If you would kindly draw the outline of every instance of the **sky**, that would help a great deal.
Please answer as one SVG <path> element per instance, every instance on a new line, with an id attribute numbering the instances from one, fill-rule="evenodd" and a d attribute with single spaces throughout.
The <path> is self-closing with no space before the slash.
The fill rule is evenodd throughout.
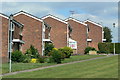
<path id="1" fill-rule="evenodd" d="M 64 20 L 65 19 L 72 16 L 72 17 L 73 17 L 81 21 L 83 21 L 87 19 L 89 19 L 95 22 L 99 23 L 103 26 L 106 26 L 110 28 L 112 32 L 113 38 L 113 42 L 118 42 L 118 2 L 2 2 L 1 4 L 0 2 L 1 7 L 0 12 L 5 14 L 9 16 L 11 14 L 17 13 L 18 12 L 22 10 L 27 12 L 40 18 L 46 15 L 51 14 L 60 18 Z M 71 15 L 70 11 L 74 11 L 74 13 L 75 14 Z M 116 23 L 115 28 L 113 27 L 113 23 Z"/>

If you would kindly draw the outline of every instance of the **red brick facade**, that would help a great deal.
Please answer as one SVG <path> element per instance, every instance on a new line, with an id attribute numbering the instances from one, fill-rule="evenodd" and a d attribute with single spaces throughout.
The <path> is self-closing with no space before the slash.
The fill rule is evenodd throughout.
<path id="1" fill-rule="evenodd" d="M 88 25 L 89 29 L 88 35 L 88 39 L 92 39 L 92 41 L 88 42 L 88 46 L 96 48 L 98 51 L 98 43 L 101 42 L 102 42 L 102 26 L 97 24 L 98 23 L 93 24 L 95 23 L 91 21 L 88 21 L 84 22 Z"/>
<path id="2" fill-rule="evenodd" d="M 6 16 L 2 15 L 0 16 L 1 20 L 0 23 L 1 21 L 1 32 L 0 36 L 1 34 L 0 38 L 1 37 L 0 41 L 2 44 L 0 50 L 2 54 L 2 62 L 5 63 L 3 62 L 8 62 L 9 56 L 8 50 L 8 46 L 9 42 L 8 43 L 9 37 L 9 24 L 10 26 L 9 22 L 9 18 Z M 17 26 L 15 23 L 13 26 L 13 34 L 12 32 L 13 36 L 13 39 L 17 39 L 21 40 L 23 39 L 20 39 L 20 34 L 19 34 L 22 26 Z M 13 42 L 12 50 L 14 50 L 14 46 L 16 43 L 19 47 L 19 44 L 22 44 L 18 42 Z M 17 24 L 18 22 L 14 20 Z M 1 57 L 1 56 L 0 55 L 0 57 Z"/>
<path id="3" fill-rule="evenodd" d="M 102 40 L 103 36 L 102 35 L 102 26 L 91 21 L 85 21 L 85 23 L 83 23 L 77 20 L 73 19 L 66 20 L 66 22 L 54 16 L 50 15 L 46 16 L 42 18 L 43 20 L 40 19 L 32 15 L 25 12 L 20 12 L 16 14 L 15 13 L 14 18 L 15 20 L 24 25 L 22 33 L 22 35 L 18 34 L 18 31 L 20 34 L 20 29 L 16 27 L 13 35 L 14 39 L 19 39 L 24 41 L 26 43 L 22 44 L 22 45 L 20 50 L 24 53 L 29 47 L 30 49 L 30 45 L 32 45 L 36 48 L 37 48 L 40 54 L 42 54 L 42 47 L 44 46 L 42 41 L 43 41 L 43 22 L 44 21 L 51 27 L 50 30 L 50 39 L 56 48 L 60 48 L 66 46 L 68 46 L 69 32 L 68 25 L 69 23 L 72 28 L 71 39 L 77 41 L 77 54 L 84 54 L 84 51 L 87 46 L 93 47 L 97 49 L 98 49 L 98 43 L 103 41 Z M 1 43 L 2 41 L 2 47 L 0 47 L 0 51 L 2 51 L 2 56 L 3 62 L 7 62 L 8 60 L 8 32 L 9 22 L 8 17 L 4 17 L 0 16 L 2 32 L 0 35 L 0 37 L 3 37 L 0 40 Z M 46 30 L 44 35 L 45 39 L 49 39 L 49 30 L 45 29 Z M 87 34 L 87 27 L 89 27 L 89 31 L 87 36 Z M 92 41 L 87 41 L 87 39 L 92 39 Z"/>
<path id="4" fill-rule="evenodd" d="M 48 17 L 42 20 L 46 21 L 45 22 L 51 26 L 50 36 L 50 40 L 51 40 L 56 48 L 60 48 L 66 46 L 67 46 L 67 34 L 68 36 L 67 27 L 68 29 L 67 24 L 64 23 L 58 20 L 51 17 Z"/>
<path id="5" fill-rule="evenodd" d="M 30 45 L 32 45 L 36 48 L 37 48 L 40 54 L 42 54 L 42 22 L 38 20 L 28 16 L 30 14 L 26 15 L 25 16 L 26 12 L 25 14 L 22 13 L 16 16 L 14 16 L 15 20 L 19 21 L 20 23 L 24 24 L 23 33 L 22 31 L 23 38 L 22 38 L 25 43 L 25 44 L 22 45 L 22 49 L 21 49 L 24 54 L 25 52 L 29 47 L 30 49 Z"/>
<path id="6" fill-rule="evenodd" d="M 0 17 L 2 21 L 1 20 L 0 22 L 2 22 L 2 25 L 0 25 L 2 28 L 1 32 L 2 30 L 2 35 L 0 37 L 2 37 L 2 39 L 0 39 L 1 40 L 3 41 L 1 41 L 0 42 L 2 42 L 2 48 L 0 48 L 0 51 L 2 51 L 2 62 L 7 62 L 8 60 L 8 21 L 10 21 L 6 18 L 1 16 Z"/>
<path id="7" fill-rule="evenodd" d="M 84 23 L 82 24 L 81 25 L 82 21 L 80 24 L 80 21 L 76 21 L 75 19 L 69 19 L 71 20 L 67 20 L 67 21 L 70 25 L 72 28 L 71 38 L 76 41 L 77 41 L 77 54 L 84 54 L 84 51 L 87 46 L 87 42 L 86 41 L 87 37 L 86 33 L 87 35 L 87 27 Z"/>

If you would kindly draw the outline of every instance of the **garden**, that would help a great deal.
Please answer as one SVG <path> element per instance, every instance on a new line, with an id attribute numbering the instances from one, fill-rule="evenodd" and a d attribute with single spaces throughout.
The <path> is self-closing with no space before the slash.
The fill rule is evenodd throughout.
<path id="1" fill-rule="evenodd" d="M 89 51 L 94 51 L 98 54 L 109 54 L 113 53 L 113 43 L 99 43 L 98 46 L 99 50 L 98 52 L 95 48 L 91 47 L 86 47 L 85 51 L 84 49 L 85 55 L 73 55 L 73 50 L 69 47 L 65 47 L 57 49 L 58 48 L 54 48 L 54 45 L 51 43 L 46 43 L 45 45 L 44 56 L 41 56 L 36 48 L 32 45 L 31 45 L 29 49 L 27 49 L 25 53 L 23 53 L 20 51 L 16 51 L 12 52 L 12 72 L 25 70 L 37 68 L 53 65 L 55 65 L 63 63 L 68 63 L 70 62 L 84 60 L 98 57 L 102 57 L 106 55 L 89 55 Z M 8 73 L 9 71 L 9 63 L 6 63 L 2 64 L 2 73 L 5 74 L 3 73 Z M 119 53 L 120 50 L 117 48 L 119 45 L 120 44 L 116 44 L 116 53 Z"/>
<path id="2" fill-rule="evenodd" d="M 118 57 L 117 55 L 115 56 L 108 57 L 101 59 L 99 59 L 88 61 L 77 63 L 64 65 L 55 67 L 49 68 L 44 69 L 30 72 L 26 72 L 12 75 L 4 76 L 3 75 L 3 79 L 6 78 L 6 79 L 10 78 L 14 78 L 16 79 L 21 78 L 19 79 L 24 78 L 23 80 L 26 80 L 26 78 L 43 78 L 41 79 L 46 78 L 95 78 L 95 80 L 99 78 L 102 78 L 99 80 L 106 78 L 108 78 L 108 80 L 110 79 L 111 80 L 110 78 L 112 78 L 116 80 L 119 80 L 117 79 L 118 77 Z M 80 55 L 79 58 L 80 58 L 84 57 L 83 58 L 89 57 L 88 55 L 86 56 L 81 55 L 83 56 L 81 57 Z M 23 65 L 21 66 L 25 66 L 27 65 Z M 71 57 L 72 59 L 72 56 Z"/>
<path id="3" fill-rule="evenodd" d="M 54 65 L 62 63 L 66 63 L 70 62 L 83 60 L 97 57 L 101 57 L 104 55 L 74 55 L 73 57 L 73 50 L 69 47 L 65 47 L 57 49 L 58 48 L 54 48 L 54 45 L 51 43 L 48 44 L 47 42 L 45 45 L 44 56 L 41 56 L 36 48 L 32 45 L 31 45 L 29 49 L 27 49 L 25 53 L 23 53 L 20 51 L 16 51 L 12 52 L 12 72 L 24 70 L 36 68 L 41 67 L 47 66 Z M 6 63 L 2 65 L 2 73 L 8 73 L 9 71 L 9 63 Z M 85 54 L 88 54 L 90 50 L 91 52 L 91 50 L 94 51 L 97 49 L 91 47 L 87 47 L 85 50 Z"/>
<path id="4" fill-rule="evenodd" d="M 92 47 L 86 47 L 85 51 L 84 49 L 85 55 L 73 55 L 73 50 L 69 47 L 65 47 L 57 49 L 58 48 L 54 48 L 54 45 L 50 43 L 49 44 L 45 44 L 44 56 L 41 56 L 36 48 L 32 45 L 31 45 L 29 49 L 27 49 L 25 53 L 23 53 L 20 51 L 16 51 L 12 52 L 12 72 L 27 70 L 32 69 L 44 67 L 54 65 L 60 64 L 73 62 L 76 61 L 88 60 L 88 61 L 75 63 L 69 64 L 64 65 L 41 70 L 34 71 L 30 72 L 26 72 L 13 75 L 3 76 L 3 78 L 28 78 L 26 77 L 33 78 L 71 78 L 69 77 L 74 78 L 117 78 L 118 73 L 117 75 L 118 67 L 117 69 L 118 62 L 118 58 L 117 54 L 116 56 L 107 57 L 102 59 L 98 59 L 89 61 L 89 58 L 90 59 L 100 57 L 104 57 L 107 55 L 89 55 L 90 50 L 91 51 L 95 51 L 98 54 L 107 54 L 111 52 L 105 52 L 105 51 L 107 47 L 103 46 L 105 48 L 104 52 L 100 51 L 104 49 L 101 45 L 109 45 L 107 44 L 102 44 L 100 43 L 98 47 L 99 47 L 99 51 Z M 2 64 L 2 74 L 9 73 L 9 63 L 4 63 L 6 64 Z M 73 74 L 68 74 L 71 73 Z M 50 75 L 45 75 L 48 74 Z M 52 74 L 51 72 L 52 70 Z M 76 75 L 73 75 L 74 74 Z"/>

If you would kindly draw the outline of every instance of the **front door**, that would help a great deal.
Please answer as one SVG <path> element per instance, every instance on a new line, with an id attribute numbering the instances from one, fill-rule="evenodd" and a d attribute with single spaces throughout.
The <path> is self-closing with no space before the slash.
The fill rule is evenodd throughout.
<path id="1" fill-rule="evenodd" d="M 14 43 L 13 46 L 13 51 L 19 50 L 19 43 Z"/>

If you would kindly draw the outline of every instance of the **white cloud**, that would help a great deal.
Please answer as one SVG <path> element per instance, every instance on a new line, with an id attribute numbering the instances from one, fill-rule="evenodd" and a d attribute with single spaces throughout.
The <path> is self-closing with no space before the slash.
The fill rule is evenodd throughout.
<path id="1" fill-rule="evenodd" d="M 75 14 L 71 17 L 73 17 L 80 20 L 81 21 L 85 21 L 83 20 L 89 19 L 97 22 L 98 23 L 103 22 L 101 21 L 100 21 L 99 17 L 96 16 L 91 14 L 87 14 L 83 13 L 84 14 Z"/>
<path id="2" fill-rule="evenodd" d="M 3 3 L 3 4 L 2 8 L 3 6 L 2 11 L 3 13 L 7 13 L 9 15 L 12 13 L 13 14 L 17 12 L 22 10 L 30 13 L 31 14 L 35 15 L 36 16 L 40 17 L 50 14 L 54 15 L 63 19 L 65 19 L 65 16 L 60 14 L 56 12 L 55 11 L 54 9 L 49 7 L 50 6 L 48 6 L 40 4 L 42 5 L 38 4 L 34 3 L 36 4 L 32 3 L 25 3 L 19 2 L 21 3 L 13 2 L 7 2 Z M 7 8 L 4 8 L 5 7 Z"/>
<path id="3" fill-rule="evenodd" d="M 94 21 L 98 23 L 100 23 L 104 26 L 108 26 L 112 31 L 114 36 L 118 35 L 118 32 L 117 27 L 114 32 L 113 29 L 114 31 L 114 29 L 112 25 L 114 23 L 116 23 L 116 28 L 117 26 L 118 28 L 117 12 L 118 14 L 118 6 L 116 6 L 117 3 L 112 4 L 112 3 L 43 3 L 45 4 L 40 3 L 32 2 L 34 3 L 20 2 L 22 3 L 18 2 L 5 2 L 4 4 L 3 2 L 2 8 L 3 6 L 2 10 L 4 14 L 5 13 L 9 15 L 12 13 L 15 13 L 21 10 L 27 11 L 28 12 L 36 16 L 40 17 L 50 14 L 52 14 L 58 17 L 63 19 L 68 18 L 63 14 L 67 14 L 68 15 L 68 11 L 70 10 L 74 9 L 78 10 L 78 12 L 78 13 L 73 15 L 73 17 L 80 20 L 81 21 L 83 21 L 89 18 L 89 19 Z M 117 37 L 115 37 L 115 40 L 117 40 Z M 79 12 L 80 9 L 81 12 Z M 56 11 L 59 10 L 58 12 Z M 102 6 L 100 5 L 102 4 Z M 63 13 L 62 11 L 63 9 Z M 67 11 L 65 10 L 69 10 Z"/>

